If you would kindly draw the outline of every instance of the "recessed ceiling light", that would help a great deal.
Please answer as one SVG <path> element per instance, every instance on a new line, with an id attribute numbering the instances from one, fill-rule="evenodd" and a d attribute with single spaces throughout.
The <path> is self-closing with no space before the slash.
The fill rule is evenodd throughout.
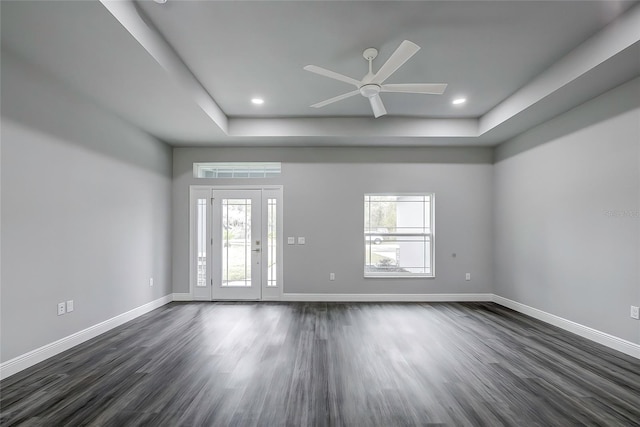
<path id="1" fill-rule="evenodd" d="M 466 102 L 466 98 L 457 98 L 452 101 L 452 104 L 457 105 L 464 104 Z"/>
<path id="2" fill-rule="evenodd" d="M 252 101 L 251 102 L 256 105 L 260 105 L 264 104 L 264 100 L 261 98 L 254 98 L 250 100 Z"/>
<path id="3" fill-rule="evenodd" d="M 167 0 L 152 0 L 155 2 L 159 4 L 163 4 L 167 2 Z"/>

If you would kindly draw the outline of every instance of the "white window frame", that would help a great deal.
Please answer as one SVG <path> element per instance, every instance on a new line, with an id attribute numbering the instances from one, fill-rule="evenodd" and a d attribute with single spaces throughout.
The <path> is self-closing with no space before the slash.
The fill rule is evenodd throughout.
<path id="1" fill-rule="evenodd" d="M 430 201 L 429 205 L 430 225 L 430 232 L 418 233 L 386 233 L 385 235 L 398 237 L 417 236 L 430 236 L 430 259 L 431 273 L 391 272 L 371 272 L 366 270 L 366 266 L 367 236 L 370 240 L 374 236 L 380 235 L 380 233 L 373 231 L 367 232 L 363 221 L 364 246 L 363 259 L 363 264 L 364 278 L 429 278 L 427 279 L 435 278 L 435 192 L 406 193 L 365 193 L 363 197 L 363 214 L 366 210 L 366 196 L 394 196 L 398 197 L 407 196 L 428 196 Z"/>

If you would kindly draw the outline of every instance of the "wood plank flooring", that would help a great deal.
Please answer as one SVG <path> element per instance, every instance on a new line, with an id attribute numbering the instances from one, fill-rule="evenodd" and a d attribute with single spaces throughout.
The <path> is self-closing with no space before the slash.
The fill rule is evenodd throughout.
<path id="1" fill-rule="evenodd" d="M 492 303 L 262 303 L 172 303 L 0 382 L 0 425 L 5 426 L 323 426 L 571 426 L 575 425 L 640 426 L 640 361 Z"/>

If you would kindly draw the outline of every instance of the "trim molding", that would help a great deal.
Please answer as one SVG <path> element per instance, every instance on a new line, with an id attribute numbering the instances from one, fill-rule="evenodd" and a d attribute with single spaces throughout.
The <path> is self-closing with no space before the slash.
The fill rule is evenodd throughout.
<path id="1" fill-rule="evenodd" d="M 172 301 L 194 301 L 193 297 L 191 293 L 173 293 L 172 296 Z"/>
<path id="2" fill-rule="evenodd" d="M 560 317 L 555 315 L 526 305 L 497 295 L 493 295 L 493 302 L 521 313 L 558 327 L 565 330 L 598 343 L 636 358 L 640 359 L 640 345 L 606 333 Z"/>
<path id="3" fill-rule="evenodd" d="M 283 293 L 281 300 L 286 301 L 319 302 L 489 302 L 493 301 L 493 294 L 486 293 L 480 294 L 469 294 L 465 293 L 457 294 L 343 294 L 339 294 Z"/>
<path id="4" fill-rule="evenodd" d="M 21 371 L 93 338 L 112 329 L 151 311 L 171 302 L 173 298 L 171 294 L 165 296 L 111 318 L 41 347 L 19 356 L 0 364 L 0 379 L 4 379 Z"/>
<path id="5" fill-rule="evenodd" d="M 337 294 L 323 293 L 284 293 L 280 296 L 263 296 L 262 301 L 279 301 L 302 302 L 493 302 L 494 295 L 489 293 L 475 294 L 466 293 L 456 294 L 351 294 L 341 293 Z M 173 301 L 196 301 L 190 293 L 173 293 Z"/>

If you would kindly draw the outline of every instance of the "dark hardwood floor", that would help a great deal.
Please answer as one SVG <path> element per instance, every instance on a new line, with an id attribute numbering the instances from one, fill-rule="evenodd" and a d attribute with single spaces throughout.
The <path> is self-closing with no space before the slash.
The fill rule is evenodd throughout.
<path id="1" fill-rule="evenodd" d="M 491 303 L 172 303 L 1 382 L 0 422 L 1 426 L 131 426 L 412 426 L 439 425 L 462 426 L 562 426 L 585 425 L 610 426 L 640 426 L 640 361 Z"/>

